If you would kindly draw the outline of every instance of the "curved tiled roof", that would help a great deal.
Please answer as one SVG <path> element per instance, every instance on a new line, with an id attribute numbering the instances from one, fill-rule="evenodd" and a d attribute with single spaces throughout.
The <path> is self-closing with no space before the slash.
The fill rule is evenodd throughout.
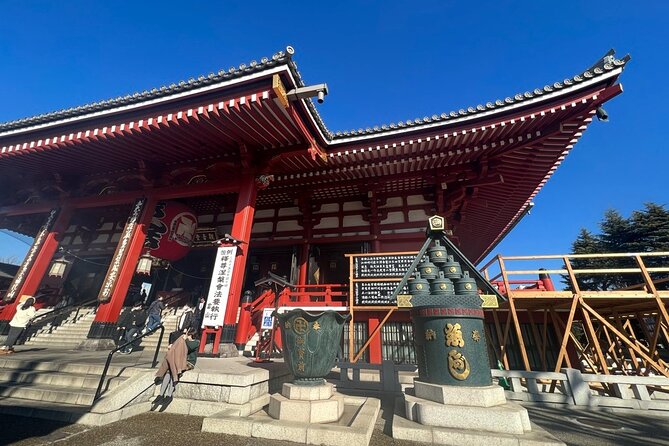
<path id="1" fill-rule="evenodd" d="M 293 59 L 294 49 L 288 45 L 285 50 L 276 53 L 270 58 L 264 57 L 258 62 L 254 59 L 248 65 L 244 64 L 204 76 L 204 75 L 157 88 L 115 98 L 8 122 L 0 123 L 0 132 L 7 131 L 74 117 L 134 104 L 200 88 L 212 84 L 239 78 L 284 64 L 290 69 L 299 87 L 305 85 Z M 428 124 L 443 122 L 464 117 L 472 117 L 478 114 L 520 103 L 536 97 L 569 87 L 600 76 L 624 66 L 630 59 L 629 55 L 616 59 L 614 50 L 610 50 L 600 60 L 587 70 L 563 81 L 494 101 L 439 115 L 435 115 L 355 130 L 331 132 L 325 125 L 312 100 L 308 99 L 304 101 L 323 135 L 331 142 L 346 138 L 378 134 L 388 131 L 417 127 Z"/>
<path id="2" fill-rule="evenodd" d="M 70 118 L 124 106 L 130 105 L 195 89 L 219 82 L 239 78 L 283 64 L 287 64 L 295 76 L 297 83 L 302 86 L 303 82 L 295 64 L 291 59 L 294 52 L 293 47 L 289 46 L 284 50 L 275 53 L 271 58 L 263 57 L 259 62 L 254 60 L 248 64 L 242 64 L 238 66 L 206 75 L 201 75 L 196 78 L 191 78 L 187 81 L 181 81 L 165 86 L 114 98 L 84 105 L 11 121 L 0 124 L 0 132 L 46 123 L 62 119 Z"/>
<path id="3" fill-rule="evenodd" d="M 569 87 L 597 77 L 621 67 L 625 66 L 630 59 L 629 54 L 620 59 L 614 57 L 615 52 L 612 48 L 596 63 L 588 69 L 576 75 L 561 82 L 556 82 L 551 85 L 547 85 L 542 88 L 537 88 L 532 91 L 528 91 L 491 102 L 453 111 L 439 115 L 435 115 L 378 126 L 370 128 L 346 131 L 338 131 L 333 134 L 323 127 L 322 130 L 329 134 L 333 142 L 339 139 L 381 133 L 386 131 L 406 128 L 446 121 L 458 118 L 474 116 L 481 113 L 520 103 L 536 97 Z"/>

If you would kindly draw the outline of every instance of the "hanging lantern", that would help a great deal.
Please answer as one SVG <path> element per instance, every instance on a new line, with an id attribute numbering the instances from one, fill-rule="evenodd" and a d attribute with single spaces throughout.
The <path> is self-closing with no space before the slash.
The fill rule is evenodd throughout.
<path id="1" fill-rule="evenodd" d="M 186 256 L 191 248 L 197 226 L 197 217 L 186 205 L 175 201 L 161 201 L 156 206 L 152 220 L 147 232 L 145 246 L 153 257 L 170 261 L 176 261 Z"/>
<path id="2" fill-rule="evenodd" d="M 62 278 L 66 269 L 70 262 L 66 260 L 64 256 L 61 257 L 53 261 L 48 274 L 51 277 Z"/>
<path id="3" fill-rule="evenodd" d="M 153 262 L 153 258 L 148 251 L 140 257 L 137 265 L 136 272 L 137 274 L 141 274 L 150 275 Z"/>

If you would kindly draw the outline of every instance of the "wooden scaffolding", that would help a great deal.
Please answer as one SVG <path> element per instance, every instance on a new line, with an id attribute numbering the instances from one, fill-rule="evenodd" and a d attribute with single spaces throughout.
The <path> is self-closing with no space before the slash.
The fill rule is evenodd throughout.
<path id="1" fill-rule="evenodd" d="M 669 252 L 579 255 L 563 255 L 496 257 L 482 268 L 485 277 L 493 283 L 508 300 L 492 311 L 493 322 L 488 328 L 494 355 L 509 369 L 511 351 L 519 353 L 521 365 L 527 371 L 534 370 L 557 371 L 566 366 L 593 373 L 639 375 L 661 375 L 669 377 L 669 315 L 666 307 L 669 291 L 658 289 L 658 285 L 667 283 L 669 270 Z M 600 291 L 585 291 L 579 285 L 579 275 L 640 275 L 642 282 L 630 287 Z M 574 269 L 573 264 L 576 259 L 590 259 L 591 263 L 632 259 L 634 267 Z M 536 279 L 537 275 L 545 277 L 550 274 L 563 276 L 569 291 L 558 291 Z M 561 265 L 551 269 L 516 269 L 508 265 L 526 262 Z M 650 258 L 654 267 L 647 266 Z"/>

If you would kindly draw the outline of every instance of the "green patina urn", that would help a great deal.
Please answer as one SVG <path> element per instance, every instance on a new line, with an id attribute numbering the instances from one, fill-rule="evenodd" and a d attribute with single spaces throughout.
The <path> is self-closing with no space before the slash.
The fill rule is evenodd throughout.
<path id="1" fill-rule="evenodd" d="M 316 313 L 307 312 L 301 309 L 296 309 L 279 315 L 276 311 L 272 314 L 277 318 L 281 331 L 281 337 L 283 345 L 283 356 L 294 377 L 294 385 L 315 386 L 325 383 L 324 377 L 332 370 L 340 346 L 344 323 L 348 320 L 349 315 L 342 315 L 334 311 L 327 311 Z"/>
<path id="2" fill-rule="evenodd" d="M 414 336 L 420 380 L 425 382 L 457 386 L 489 386 L 492 382 L 485 335 L 484 315 L 475 280 L 469 277 L 467 272 L 462 273 L 459 278 L 448 279 L 442 270 L 440 277 L 430 281 L 431 290 L 430 294 L 414 294 L 412 300 L 413 306 L 411 314 L 414 327 Z M 450 258 L 449 263 L 461 270 L 459 264 Z"/>

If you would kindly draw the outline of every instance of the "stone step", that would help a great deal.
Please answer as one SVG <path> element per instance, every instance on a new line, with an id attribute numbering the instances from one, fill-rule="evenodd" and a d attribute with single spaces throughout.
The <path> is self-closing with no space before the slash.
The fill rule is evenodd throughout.
<path id="1" fill-rule="evenodd" d="M 88 375 L 101 376 L 104 369 L 104 363 L 95 364 L 79 363 L 60 363 L 48 361 L 20 360 L 20 353 L 7 357 L 0 357 L 0 368 L 5 370 L 22 371 L 54 372 L 61 373 L 70 373 L 82 375 Z M 132 376 L 136 373 L 146 370 L 142 368 L 135 368 L 129 365 L 111 365 L 108 369 L 107 376 L 121 376 L 128 377 Z"/>
<path id="2" fill-rule="evenodd" d="M 43 385 L 37 385 L 21 383 L 17 384 L 7 383 L 0 383 L 0 396 L 5 397 L 18 398 L 37 401 L 48 401 L 58 403 L 62 403 L 80 405 L 92 405 L 95 393 L 95 389 L 75 389 L 65 386 Z"/>
<path id="3" fill-rule="evenodd" d="M 75 350 L 79 343 L 80 342 L 63 342 L 55 340 L 51 342 L 45 342 L 25 344 L 23 345 L 29 348 L 42 349 L 71 350 Z"/>
<path id="4" fill-rule="evenodd" d="M 0 381 L 4 385 L 31 385 L 48 386 L 52 385 L 74 389 L 89 389 L 96 390 L 99 384 L 100 379 L 100 375 L 50 372 L 26 370 L 20 370 L 0 369 Z M 106 382 L 102 389 L 107 390 L 115 388 L 128 378 L 125 376 L 119 376 L 107 375 Z"/>
<path id="5" fill-rule="evenodd" d="M 89 331 L 91 324 L 89 323 L 85 323 L 83 324 L 77 324 L 70 326 L 61 327 L 57 327 L 52 330 L 47 329 L 35 331 L 30 333 L 30 337 L 45 337 L 67 333 L 74 333 L 78 334 L 81 333 L 85 334 Z"/>
<path id="6" fill-rule="evenodd" d="M 66 422 L 74 422 L 85 415 L 91 406 L 83 405 L 30 400 L 18 398 L 5 398 L 0 400 L 0 414 L 12 415 Z"/>

